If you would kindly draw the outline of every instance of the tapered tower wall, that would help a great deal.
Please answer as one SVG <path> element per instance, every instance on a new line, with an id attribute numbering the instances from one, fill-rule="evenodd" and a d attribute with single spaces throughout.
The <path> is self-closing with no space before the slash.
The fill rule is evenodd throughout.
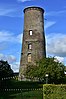
<path id="1" fill-rule="evenodd" d="M 46 57 L 45 42 L 44 26 L 44 15 L 43 17 L 44 10 L 42 8 L 38 7 L 27 7 L 29 8 L 25 8 L 24 11 L 24 24 L 23 37 L 22 48 L 21 57 L 20 66 L 20 70 L 19 74 L 20 80 L 22 78 L 23 74 L 26 69 L 27 64 L 35 64 L 35 61 L 41 59 L 42 57 Z"/>

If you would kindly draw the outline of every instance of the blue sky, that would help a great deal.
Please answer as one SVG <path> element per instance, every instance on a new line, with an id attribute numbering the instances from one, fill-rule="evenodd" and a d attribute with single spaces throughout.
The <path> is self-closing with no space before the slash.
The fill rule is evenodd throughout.
<path id="1" fill-rule="evenodd" d="M 46 44 L 47 56 L 54 56 L 59 60 L 65 64 L 66 64 L 66 0 L 0 0 L 0 59 L 7 60 L 11 66 L 11 67 L 15 72 L 18 71 L 19 71 L 19 67 L 21 52 L 22 37 L 23 33 L 24 14 L 23 11 L 24 8 L 30 6 L 35 6 L 42 7 L 45 11 L 44 15 L 45 19 L 46 19 L 48 20 L 44 20 L 45 24 L 44 26 L 45 30 L 46 40 Z"/>

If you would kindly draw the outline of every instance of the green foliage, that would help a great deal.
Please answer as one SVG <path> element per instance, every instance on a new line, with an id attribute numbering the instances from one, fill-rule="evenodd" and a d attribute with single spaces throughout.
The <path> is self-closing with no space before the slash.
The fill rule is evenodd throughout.
<path id="1" fill-rule="evenodd" d="M 63 83 L 64 75 L 64 65 L 63 64 L 58 62 L 53 56 L 53 58 L 49 57 L 51 58 L 44 58 L 40 60 L 38 62 L 37 61 L 35 66 L 33 65 L 29 65 L 27 66 L 27 70 L 25 74 L 26 76 L 27 77 L 32 79 L 33 78 L 40 79 L 38 80 L 43 80 L 44 78 L 44 82 L 46 78 L 45 75 L 48 74 L 49 75 L 48 80 L 49 78 L 49 83 Z"/>
<path id="2" fill-rule="evenodd" d="M 7 61 L 0 60 L 0 79 L 6 77 L 14 75 L 13 74 L 13 72 L 10 66 Z"/>
<path id="3" fill-rule="evenodd" d="M 66 99 L 66 85 L 60 85 L 48 84 L 44 84 L 43 87 L 43 99 Z"/>

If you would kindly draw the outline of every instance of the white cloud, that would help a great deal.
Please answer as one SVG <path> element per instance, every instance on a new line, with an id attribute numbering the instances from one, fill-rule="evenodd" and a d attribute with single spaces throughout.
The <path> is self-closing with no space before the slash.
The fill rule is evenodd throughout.
<path id="1" fill-rule="evenodd" d="M 52 33 L 48 35 L 47 36 L 46 42 L 47 44 L 47 53 L 49 54 L 53 54 L 51 55 L 57 56 L 66 57 L 66 34 L 60 33 Z"/>
<path id="2" fill-rule="evenodd" d="M 23 14 L 22 16 L 21 9 L 16 8 L 18 7 L 13 8 L 15 7 L 12 8 L 8 7 L 0 7 L 0 16 L 4 16 L 13 17 L 18 17 L 22 18 Z"/>
<path id="3" fill-rule="evenodd" d="M 12 63 L 16 62 L 16 57 L 12 55 L 8 55 L 0 54 L 0 60 L 3 60 L 8 61 L 9 64 Z"/>
<path id="4" fill-rule="evenodd" d="M 48 12 L 47 11 L 46 16 L 61 16 L 59 15 L 63 16 L 64 15 L 65 17 L 66 11 L 66 10 L 62 10 L 58 11 L 54 11 Z"/>
<path id="5" fill-rule="evenodd" d="M 0 54 L 0 60 L 2 60 L 6 61 L 10 64 L 11 68 L 14 72 L 19 72 L 19 66 L 20 62 L 16 62 L 16 57 L 12 55 L 8 55 Z"/>
<path id="6" fill-rule="evenodd" d="M 63 63 L 64 61 L 64 57 L 55 56 L 55 57 L 58 61 Z"/>
<path id="7" fill-rule="evenodd" d="M 0 16 L 6 15 L 5 16 L 10 13 L 14 11 L 13 9 L 1 9 L 0 7 Z"/>
<path id="8" fill-rule="evenodd" d="M 4 54 L 0 54 L 0 60 L 6 59 L 5 58 Z"/>
<path id="9" fill-rule="evenodd" d="M 13 70 L 15 72 L 19 72 L 19 67 L 20 63 L 19 62 L 15 62 L 17 63 L 11 64 L 12 71 Z"/>
<path id="10" fill-rule="evenodd" d="M 14 34 L 7 31 L 0 31 L 0 43 L 5 42 L 10 42 L 17 43 L 15 42 L 20 43 L 22 42 L 22 36 L 23 34 L 22 33 L 16 36 Z"/>
<path id="11" fill-rule="evenodd" d="M 19 34 L 16 38 L 16 40 L 20 43 L 22 43 L 23 33 Z"/>
<path id="12" fill-rule="evenodd" d="M 8 55 L 10 56 L 6 56 L 7 61 L 10 63 L 12 63 L 16 61 L 16 57 L 12 55 Z"/>
<path id="13" fill-rule="evenodd" d="M 22 43 L 22 36 L 23 34 L 22 33 L 18 35 L 14 35 L 14 34 L 7 31 L 0 31 L 0 51 L 4 50 L 5 51 L 4 49 L 5 49 L 5 46 L 8 47 L 8 44 L 13 44 L 15 43 L 18 44 L 18 43 L 21 44 Z M 18 72 L 19 71 L 19 63 L 16 62 L 19 59 L 14 56 L 14 55 L 7 55 L 7 51 L 6 51 L 6 55 L 5 54 L 1 54 L 2 52 L 0 53 L 0 60 L 5 60 L 5 61 L 8 61 L 9 64 L 11 64 L 11 67 L 13 69 L 14 72 Z M 18 48 L 16 49 L 17 50 Z M 8 52 L 11 53 L 11 52 Z M 18 56 L 16 55 L 16 56 Z M 7 45 L 7 46 L 6 46 Z M 14 46 L 15 47 L 15 46 Z M 9 51 L 9 50 L 8 50 Z M 16 53 L 17 54 L 17 53 Z"/>
<path id="14" fill-rule="evenodd" d="M 10 41 L 9 40 L 12 36 L 12 34 L 7 31 L 0 31 L 0 42 L 6 41 Z"/>
<path id="15" fill-rule="evenodd" d="M 54 25 L 55 24 L 56 24 L 55 20 L 53 23 L 53 21 L 49 21 L 45 23 L 45 27 L 44 28 L 46 29 Z"/>
<path id="16" fill-rule="evenodd" d="M 32 0 L 17 0 L 23 2 L 30 1 Z"/>

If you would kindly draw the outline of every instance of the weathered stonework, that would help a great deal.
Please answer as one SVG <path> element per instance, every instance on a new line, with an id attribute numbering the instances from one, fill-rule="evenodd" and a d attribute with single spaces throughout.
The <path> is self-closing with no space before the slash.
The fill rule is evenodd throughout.
<path id="1" fill-rule="evenodd" d="M 20 68 L 19 75 L 19 79 L 20 81 L 23 76 L 23 74 L 26 69 L 27 64 L 32 63 L 30 64 L 34 64 L 36 60 L 43 58 L 41 57 L 46 57 L 45 42 L 44 27 L 44 19 L 43 15 L 44 11 L 42 8 L 38 7 L 27 7 L 29 8 L 25 8 L 24 11 L 24 28 L 23 35 L 22 50 L 21 55 Z M 29 58 L 31 59 L 29 61 L 32 61 L 30 62 L 28 62 L 28 56 L 30 54 Z M 30 31 L 32 31 L 32 33 L 30 36 Z M 28 47 L 31 46 L 31 48 Z"/>

